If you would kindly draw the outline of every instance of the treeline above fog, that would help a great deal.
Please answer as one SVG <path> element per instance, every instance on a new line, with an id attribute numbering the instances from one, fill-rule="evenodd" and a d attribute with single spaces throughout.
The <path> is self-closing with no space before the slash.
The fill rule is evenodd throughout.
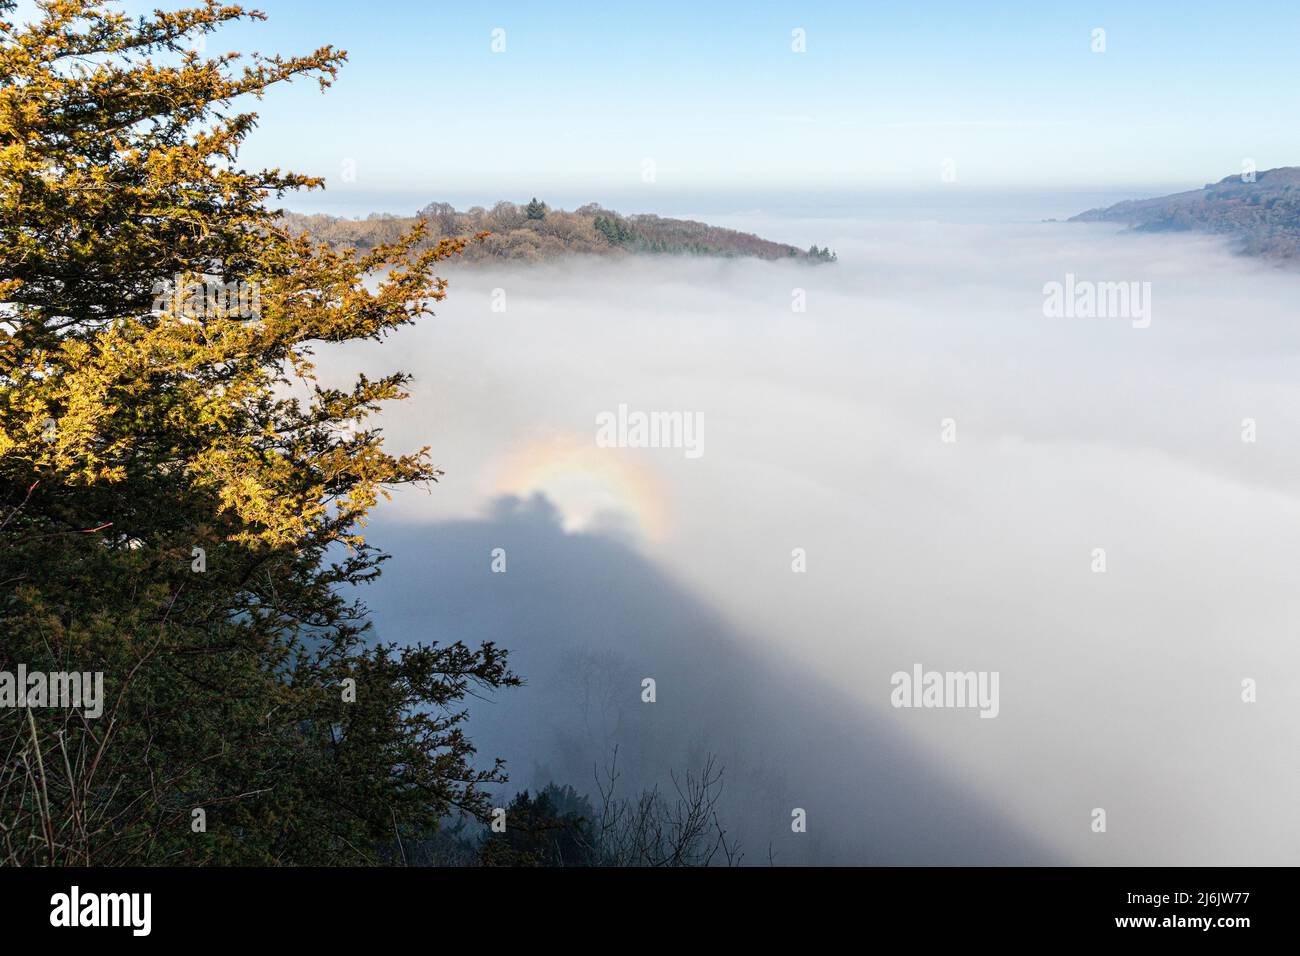
<path id="1" fill-rule="evenodd" d="M 573 211 L 552 209 L 535 198 L 526 205 L 500 201 L 489 210 L 477 205 L 461 213 L 448 203 L 431 203 L 411 217 L 375 213 L 364 219 L 349 219 L 320 214 L 284 213 L 282 219 L 288 226 L 334 246 L 367 250 L 405 235 L 420 218 L 429 223 L 426 243 L 433 244 L 442 239 L 489 234 L 466 248 L 462 258 L 473 260 L 547 261 L 570 255 L 622 256 L 632 254 L 670 254 L 831 262 L 837 258 L 830 249 L 813 246 L 806 250 L 748 233 L 689 220 L 666 218 L 650 214 L 622 215 L 592 202 Z"/>

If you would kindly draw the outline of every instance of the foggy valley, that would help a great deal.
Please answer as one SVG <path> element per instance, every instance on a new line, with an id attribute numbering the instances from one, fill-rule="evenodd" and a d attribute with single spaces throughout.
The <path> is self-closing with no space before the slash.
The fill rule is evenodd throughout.
<path id="1" fill-rule="evenodd" d="M 615 744 L 629 782 L 660 783 L 712 752 L 726 768 L 726 810 L 749 861 L 849 863 L 1230 863 L 1287 859 L 1300 839 L 1300 823 L 1288 809 L 1295 785 L 1297 654 L 1290 630 L 1299 507 L 1287 479 L 1299 462 L 1294 273 L 1231 255 L 1217 239 L 1121 234 L 1114 227 L 1034 221 L 980 223 L 967 215 L 874 220 L 734 219 L 765 236 L 826 235 L 841 260 L 834 266 L 667 257 L 446 271 L 452 282 L 435 318 L 396 335 L 397 350 L 415 377 L 412 400 L 385 413 L 385 435 L 403 449 L 428 443 L 446 476 L 428 492 L 407 489 L 379 510 L 372 538 L 396 555 L 367 597 L 381 638 L 508 642 L 529 685 L 474 707 L 470 728 L 481 753 L 508 757 L 511 793 L 551 781 L 589 790 Z M 1000 673 L 1001 713 L 892 708 L 890 676 L 914 667 Z M 600 447 L 597 421 L 620 407 L 698 414 L 705 427 L 698 459 L 679 448 Z M 1046 286 L 1069 275 L 1096 282 L 1150 281 L 1151 319 L 1048 317 Z M 788 836 L 792 807 L 835 822 L 837 839 L 795 846 Z M 350 345 L 321 366 L 377 374 L 388 366 L 382 350 Z M 1091 840 L 1089 812 L 1102 806 L 1125 841 Z M 1242 708 L 1240 680 L 1261 678 L 1258 706 Z M 656 679 L 657 701 L 641 702 L 642 678 Z M 508 558 L 505 574 L 491 571 L 494 548 Z"/>

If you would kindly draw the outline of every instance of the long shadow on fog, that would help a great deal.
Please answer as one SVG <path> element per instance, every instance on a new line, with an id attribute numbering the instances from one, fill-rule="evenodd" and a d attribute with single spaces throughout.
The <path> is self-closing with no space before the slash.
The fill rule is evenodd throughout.
<path id="1" fill-rule="evenodd" d="M 550 503 L 537 496 L 527 502 L 503 497 L 486 519 L 414 526 L 378 522 L 371 539 L 393 555 L 378 583 L 363 591 L 383 640 L 495 641 L 511 651 L 512 666 L 528 684 L 472 703 L 469 731 L 482 757 L 504 756 L 511 778 L 506 793 L 556 782 L 594 793 L 597 767 L 606 768 L 616 745 L 619 794 L 632 795 L 643 786 L 670 785 L 669 771 L 698 770 L 707 754 L 716 754 L 725 769 L 721 813 L 730 835 L 740 838 L 747 863 L 792 864 L 1054 864 L 1054 854 L 918 756 L 913 746 L 864 705 L 802 670 L 801 665 L 757 652 L 715 613 L 613 534 L 565 534 Z M 807 833 L 791 832 L 791 812 L 796 806 L 807 811 Z M 641 702 L 644 677 L 656 680 L 656 703 Z M 490 571 L 494 548 L 506 550 L 506 573 Z"/>

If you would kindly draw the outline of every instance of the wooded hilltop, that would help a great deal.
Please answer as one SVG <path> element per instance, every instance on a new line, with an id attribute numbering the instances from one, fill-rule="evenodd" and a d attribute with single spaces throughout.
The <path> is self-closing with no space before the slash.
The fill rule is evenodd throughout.
<path id="1" fill-rule="evenodd" d="M 1071 218 L 1072 222 L 1121 222 L 1140 232 L 1168 232 L 1191 231 L 1215 234 L 1229 238 L 1235 251 L 1241 254 L 1282 261 L 1291 266 L 1300 263 L 1300 167 L 1283 167 L 1275 169 L 1234 174 L 1200 189 L 1152 199 L 1126 201 L 1104 208 L 1090 210 Z"/>
<path id="2" fill-rule="evenodd" d="M 665 254 L 802 260 L 812 262 L 833 262 L 837 256 L 830 249 L 813 246 L 806 250 L 751 234 L 695 221 L 667 218 L 651 214 L 623 215 L 592 202 L 573 211 L 552 209 L 535 198 L 527 204 L 500 201 L 490 209 L 477 206 L 462 212 L 447 203 L 433 202 L 411 217 L 375 213 L 364 219 L 351 219 L 319 214 L 283 213 L 284 224 L 338 248 L 371 249 L 381 243 L 395 241 L 423 218 L 429 224 L 424 243 L 434 245 L 441 239 L 489 234 L 465 247 L 462 259 L 545 261 L 576 254 L 619 256 L 634 254 Z"/>

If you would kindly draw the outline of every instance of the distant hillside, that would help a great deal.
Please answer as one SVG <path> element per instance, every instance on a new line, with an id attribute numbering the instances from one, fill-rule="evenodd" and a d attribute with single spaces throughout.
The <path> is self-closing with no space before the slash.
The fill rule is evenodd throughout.
<path id="1" fill-rule="evenodd" d="M 712 226 L 700 222 L 647 215 L 623 215 L 591 203 L 573 211 L 553 210 L 535 199 L 524 206 L 501 201 L 489 210 L 477 206 L 460 213 L 447 203 L 432 203 L 410 218 L 375 213 L 364 219 L 348 219 L 324 215 L 284 214 L 285 223 L 333 245 L 367 249 L 380 242 L 394 240 L 422 217 L 430 223 L 430 242 L 445 237 L 471 236 L 486 231 L 492 234 L 467 248 L 464 256 L 471 260 L 545 261 L 575 254 L 618 256 L 634 254 L 668 254 L 832 262 L 837 258 L 833 252 L 813 246 L 808 251 L 739 231 Z"/>
<path id="2" fill-rule="evenodd" d="M 1284 167 L 1257 173 L 1253 182 L 1244 181 L 1239 173 L 1200 189 L 1154 199 L 1126 201 L 1104 209 L 1094 209 L 1073 217 L 1070 221 L 1102 221 L 1128 224 L 1141 231 L 1197 231 L 1230 236 L 1242 254 L 1300 261 L 1300 167 Z"/>

